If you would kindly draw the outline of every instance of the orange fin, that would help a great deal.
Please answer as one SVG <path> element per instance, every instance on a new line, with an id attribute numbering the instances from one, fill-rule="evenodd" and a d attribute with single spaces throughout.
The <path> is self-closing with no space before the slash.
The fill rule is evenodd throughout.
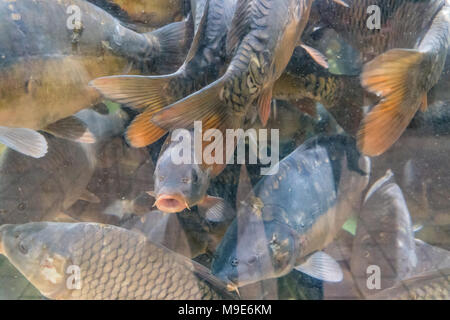
<path id="1" fill-rule="evenodd" d="M 422 99 L 422 103 L 421 104 L 420 109 L 422 112 L 426 112 L 428 108 L 428 103 L 427 94 L 424 94 Z"/>
<path id="2" fill-rule="evenodd" d="M 328 70 L 329 66 L 327 59 L 322 53 L 315 49 L 311 47 L 304 44 L 301 44 L 301 46 L 311 57 L 315 62 L 324 68 Z"/>
<path id="3" fill-rule="evenodd" d="M 423 97 L 424 93 L 421 89 L 413 86 L 417 83 L 417 77 L 420 73 L 415 71 L 420 70 L 420 63 L 422 62 L 423 54 L 414 50 L 400 49 L 393 49 L 379 56 L 365 65 L 361 77 L 361 83 L 368 91 L 377 94 L 381 97 L 381 101 L 369 113 L 362 122 L 358 135 L 358 146 L 363 153 L 370 156 L 377 156 L 382 154 L 392 146 L 400 137 L 411 121 L 423 102 Z"/>
<path id="4" fill-rule="evenodd" d="M 167 130 L 182 128 L 192 128 L 195 121 L 202 121 L 202 126 L 204 131 L 212 128 L 223 129 L 222 133 L 228 128 L 233 128 L 231 119 L 228 114 L 229 108 L 222 102 L 221 97 L 224 81 L 222 78 L 199 91 L 165 108 L 153 116 L 152 121 L 158 126 Z"/>
<path id="5" fill-rule="evenodd" d="M 266 126 L 271 113 L 272 93 L 273 87 L 268 87 L 270 88 L 263 89 L 260 96 L 258 101 L 259 111 L 260 120 L 264 127 Z"/>
<path id="6" fill-rule="evenodd" d="M 151 122 L 151 119 L 156 111 L 150 109 L 137 116 L 128 128 L 126 132 L 126 139 L 132 146 L 136 148 L 140 148 L 145 147 L 155 142 L 161 138 L 166 132 L 166 131 L 160 128 Z"/>
<path id="7" fill-rule="evenodd" d="M 333 0 L 334 2 L 345 7 L 349 8 L 349 6 L 345 1 L 341 0 Z"/>
<path id="8" fill-rule="evenodd" d="M 171 80 L 178 75 L 177 73 L 167 76 L 156 76 L 152 77 L 142 76 L 114 76 L 98 78 L 90 82 L 90 85 L 94 87 L 98 90 L 108 99 L 127 105 L 136 109 L 153 108 L 161 109 L 165 106 L 170 104 L 177 100 L 176 98 L 172 98 L 169 93 L 169 85 Z"/>
<path id="9" fill-rule="evenodd" d="M 365 65 L 361 76 L 362 80 L 362 85 L 370 92 L 378 94 L 382 97 L 380 102 L 369 113 L 362 122 L 358 135 L 358 146 L 363 153 L 370 156 L 375 156 L 380 155 L 392 146 L 399 138 L 423 103 L 423 93 L 419 88 L 413 87 L 416 82 L 415 78 L 421 73 L 413 72 L 419 69 L 423 54 L 415 50 L 395 49 L 384 53 Z"/>

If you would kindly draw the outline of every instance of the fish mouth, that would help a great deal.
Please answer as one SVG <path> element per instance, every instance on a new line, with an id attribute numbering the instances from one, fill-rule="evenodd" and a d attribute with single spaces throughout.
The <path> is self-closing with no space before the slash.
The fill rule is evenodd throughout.
<path id="1" fill-rule="evenodd" d="M 155 206 L 161 211 L 167 213 L 175 213 L 180 212 L 187 208 L 188 209 L 190 209 L 188 204 L 184 196 L 177 194 L 164 194 L 159 196 L 158 195 L 157 201 L 156 199 Z"/>

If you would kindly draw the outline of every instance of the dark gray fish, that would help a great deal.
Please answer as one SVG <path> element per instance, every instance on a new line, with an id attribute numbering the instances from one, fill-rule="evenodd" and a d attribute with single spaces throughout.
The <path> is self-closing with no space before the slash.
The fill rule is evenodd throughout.
<path id="1" fill-rule="evenodd" d="M 339 136 L 312 138 L 279 163 L 279 170 L 261 180 L 238 209 L 238 217 L 230 227 L 218 249 L 212 268 L 214 274 L 230 283 L 230 288 L 241 286 L 265 279 L 283 276 L 295 268 L 309 275 L 323 280 L 334 281 L 342 281 L 342 272 L 333 258 L 321 252 L 335 237 L 347 219 L 359 210 L 363 191 L 366 187 L 369 179 L 370 161 L 358 153 L 355 142 L 351 137 Z"/>
<path id="2" fill-rule="evenodd" d="M 172 300 L 205 300 L 234 298 L 234 296 L 226 292 L 224 284 L 210 274 L 208 270 L 192 261 L 148 240 L 141 234 L 117 227 L 90 223 L 30 223 L 22 225 L 4 225 L 0 227 L 0 253 L 6 256 L 13 265 L 46 297 L 53 299 L 111 300 L 116 299 L 139 300 L 159 299 Z"/>

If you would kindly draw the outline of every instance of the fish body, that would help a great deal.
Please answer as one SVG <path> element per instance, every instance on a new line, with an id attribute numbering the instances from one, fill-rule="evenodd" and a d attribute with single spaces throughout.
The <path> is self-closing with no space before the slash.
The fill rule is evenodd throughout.
<path id="1" fill-rule="evenodd" d="M 278 173 L 263 178 L 255 187 L 254 194 L 250 194 L 238 212 L 238 217 L 231 225 L 217 251 L 212 270 L 215 275 L 238 286 L 241 286 L 265 279 L 282 276 L 301 265 L 310 257 L 327 246 L 334 238 L 346 220 L 358 210 L 362 196 L 362 192 L 368 183 L 369 159 L 360 156 L 353 141 L 344 136 L 336 136 L 329 138 L 315 138 L 308 141 L 280 162 Z M 339 282 L 339 272 L 333 275 L 332 269 L 329 274 L 315 275 L 315 277 L 325 279 L 329 277 Z M 319 254 L 317 258 L 329 261 L 329 257 Z M 314 274 L 302 268 L 304 273 Z M 328 267 L 334 263 L 326 263 Z"/>
<path id="2" fill-rule="evenodd" d="M 137 300 L 162 299 L 203 299 L 220 299 L 231 295 L 220 295 L 220 286 L 213 286 L 222 284 L 202 268 L 190 260 L 154 243 L 149 242 L 145 236 L 122 228 L 91 223 L 68 224 L 64 223 L 31 223 L 23 225 L 5 225 L 0 227 L 0 252 L 45 296 L 52 299 L 112 300 L 117 299 Z"/>
<path id="3" fill-rule="evenodd" d="M 379 96 L 379 101 L 362 121 L 358 136 L 359 147 L 367 155 L 378 156 L 390 148 L 401 135 L 419 109 L 423 111 L 427 110 L 427 93 L 438 81 L 443 70 L 450 42 L 450 6 L 445 0 L 413 1 L 408 0 L 400 1 L 382 0 L 378 1 L 351 1 L 348 8 L 340 7 L 331 2 L 325 1 L 316 2 L 321 20 L 341 33 L 356 47 L 360 50 L 366 62 L 361 77 L 363 87 L 368 91 Z M 380 12 L 380 28 L 371 28 L 372 19 L 366 12 L 369 7 Z"/>
<path id="4" fill-rule="evenodd" d="M 88 86 L 89 81 L 99 76 L 127 72 L 137 74 L 145 70 L 155 70 L 155 66 L 161 67 L 170 65 L 178 59 L 170 53 L 181 53 L 186 32 L 185 22 L 176 23 L 150 33 L 140 34 L 122 26 L 119 21 L 101 9 L 86 1 L 81 0 L 69 1 L 54 1 L 50 0 L 36 1 L 19 0 L 12 2 L 0 2 L 0 18 L 2 22 L 0 42 L 0 125 L 11 130 L 17 128 L 26 128 L 36 130 L 46 129 L 49 125 L 74 114 L 82 109 L 92 107 L 100 101 L 101 97 L 94 89 Z"/>
<path id="5" fill-rule="evenodd" d="M 394 287 L 383 291 L 371 297 L 374 300 L 450 300 L 450 271 L 448 268 L 430 272 L 429 272 L 406 279 Z"/>
<path id="6" fill-rule="evenodd" d="M 368 192 L 364 201 L 363 208 L 358 218 L 350 265 L 353 276 L 360 291 L 367 297 L 394 286 L 400 281 L 413 275 L 418 262 L 411 219 L 406 203 L 401 190 L 395 182 L 393 174 L 389 171 L 384 177 L 375 182 Z M 378 266 L 380 274 L 380 285 L 374 288 L 367 285 L 372 266 Z"/>

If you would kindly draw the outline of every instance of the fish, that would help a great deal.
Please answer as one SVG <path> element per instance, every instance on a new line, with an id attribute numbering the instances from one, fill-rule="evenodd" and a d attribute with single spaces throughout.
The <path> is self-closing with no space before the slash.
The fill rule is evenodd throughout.
<path id="1" fill-rule="evenodd" d="M 228 54 L 232 57 L 227 69 L 222 77 L 199 91 L 167 107 L 155 114 L 152 118 L 152 122 L 163 129 L 184 128 L 190 128 L 195 120 L 203 120 L 203 130 L 214 128 L 224 131 L 228 128 L 236 129 L 240 127 L 249 108 L 253 102 L 257 102 L 260 121 L 265 125 L 270 115 L 273 86 L 277 79 L 281 76 L 289 61 L 307 23 L 313 1 L 305 0 L 285 0 L 281 1 L 249 0 L 240 0 L 237 4 L 230 30 L 227 35 L 226 49 Z"/>
<path id="2" fill-rule="evenodd" d="M 13 223 L 25 223 L 33 221 L 53 220 L 60 219 L 74 221 L 64 212 L 80 199 L 93 203 L 99 202 L 99 198 L 87 189 L 88 184 L 91 179 L 97 164 L 97 154 L 104 144 L 112 136 L 119 134 L 124 128 L 125 117 L 120 110 L 110 115 L 101 115 L 90 109 L 80 112 L 76 117 L 85 122 L 96 137 L 96 144 L 84 144 L 59 138 L 43 133 L 50 146 L 49 151 L 43 158 L 35 159 L 26 156 L 11 149 L 7 149 L 0 155 L 0 224 Z"/>
<path id="3" fill-rule="evenodd" d="M 238 208 L 237 217 L 229 228 L 215 254 L 212 266 L 212 273 L 229 284 L 230 288 L 239 287 L 267 279 L 283 276 L 295 269 L 321 280 L 336 282 L 342 281 L 342 272 L 334 259 L 321 251 L 334 239 L 347 219 L 358 212 L 362 199 L 364 190 L 368 183 L 370 171 L 370 158 L 361 155 L 357 150 L 355 139 L 342 135 L 336 135 L 329 137 L 321 136 L 310 139 L 279 163 L 278 173 L 265 176 L 256 185 L 253 193 L 251 185 L 240 190 L 247 190 L 248 195 Z M 247 180 L 244 170 L 241 175 L 243 186 Z"/>
<path id="4" fill-rule="evenodd" d="M 139 148 L 152 144 L 166 134 L 166 130 L 153 124 L 151 120 L 154 114 L 162 110 L 165 106 L 170 105 L 216 80 L 223 73 L 226 57 L 225 42 L 227 31 L 230 27 L 237 0 L 199 0 L 193 2 L 191 6 L 194 13 L 195 30 L 196 30 L 192 45 L 182 66 L 173 74 L 158 76 L 119 76 L 103 77 L 92 81 L 91 85 L 102 93 L 107 98 L 143 111 L 133 122 L 127 131 L 127 139 L 132 146 Z"/>
<path id="5" fill-rule="evenodd" d="M 143 235 L 118 227 L 92 223 L 67 223 L 40 222 L 20 225 L 4 225 L 0 227 L 0 251 L 46 298 L 64 300 L 163 300 L 207 300 L 230 299 L 235 296 L 231 293 L 227 293 L 223 284 L 210 274 L 208 270 L 188 259 L 150 241 Z"/>
<path id="6" fill-rule="evenodd" d="M 231 222 L 234 217 L 234 210 L 223 198 L 219 197 L 211 196 L 207 194 L 212 179 L 216 178 L 218 174 L 213 169 L 214 166 L 205 167 L 199 164 L 195 160 L 197 156 L 194 143 L 195 135 L 193 131 L 189 131 L 189 136 L 190 140 L 188 145 L 189 161 L 183 161 L 180 163 L 174 160 L 173 154 L 179 154 L 181 149 L 186 145 L 185 136 L 181 139 L 171 134 L 167 139 L 162 149 L 155 168 L 154 177 L 154 190 L 148 193 L 156 199 L 154 205 L 161 211 L 165 213 L 177 213 L 197 206 L 202 215 L 208 220 L 214 222 Z M 216 165 L 222 169 L 223 165 Z"/>
<path id="7" fill-rule="evenodd" d="M 94 142 L 84 125 L 71 116 L 80 110 L 92 107 L 101 101 L 101 96 L 92 88 L 88 86 L 89 81 L 103 75 L 128 73 L 139 74 L 148 70 L 162 70 L 184 60 L 184 42 L 190 42 L 189 23 L 185 21 L 174 23 L 149 33 L 139 34 L 121 25 L 120 21 L 94 5 L 84 0 L 40 1 L 17 0 L 13 2 L 5 1 L 0 2 L 0 16 L 2 23 L 0 38 L 0 142 L 23 153 L 36 158 L 44 156 L 47 150 L 47 142 L 37 130 L 43 130 L 60 137 L 90 143 Z"/>
<path id="8" fill-rule="evenodd" d="M 93 145 L 83 144 L 62 139 L 43 133 L 49 147 L 48 153 L 42 158 L 34 159 L 10 149 L 5 150 L 0 159 L 0 224 L 11 223 L 22 223 L 55 219 L 80 198 L 91 199 L 96 199 L 87 189 L 87 185 L 94 171 L 95 162 Z"/>
<path id="9" fill-rule="evenodd" d="M 187 8 L 184 0 L 131 0 L 87 0 L 90 2 L 100 7 L 112 15 L 127 23 L 136 24 L 152 28 L 158 28 L 171 23 L 183 20 Z"/>
<path id="10" fill-rule="evenodd" d="M 442 73 L 450 43 L 450 5 L 444 0 L 414 1 L 409 0 L 397 1 L 386 0 L 372 1 L 348 1 L 348 9 L 325 0 L 315 2 L 320 22 L 334 29 L 360 50 L 365 62 L 361 75 L 361 84 L 367 91 L 377 95 L 379 100 L 362 120 L 358 134 L 358 146 L 363 153 L 372 157 L 381 155 L 397 141 L 419 109 L 423 111 L 427 110 L 427 93 L 438 81 Z M 377 6 L 380 11 L 380 29 L 368 28 L 372 17 L 365 13 L 370 6 Z"/>
<path id="11" fill-rule="evenodd" d="M 356 283 L 360 291 L 365 297 L 369 297 L 383 290 L 394 286 L 400 281 L 413 275 L 418 264 L 413 228 L 409 211 L 400 187 L 396 184 L 394 174 L 389 169 L 385 176 L 376 181 L 368 191 L 364 201 L 362 210 L 357 221 L 357 226 L 350 263 L 350 268 Z M 379 269 L 380 280 L 378 285 L 373 287 L 368 285 L 368 279 L 375 267 Z"/>
<path id="12" fill-rule="evenodd" d="M 99 201 L 96 203 L 80 200 L 76 202 L 69 208 L 63 212 L 78 221 L 102 223 L 117 225 L 124 219 L 132 215 L 136 215 L 140 216 L 150 211 L 154 202 L 154 200 L 145 192 L 153 187 L 153 177 L 154 165 L 147 150 L 133 148 L 129 147 L 121 136 L 116 136 L 106 142 L 97 154 L 97 158 L 95 170 L 86 188 L 98 197 Z"/>
<path id="13" fill-rule="evenodd" d="M 384 290 L 375 295 L 371 296 L 371 300 L 450 300 L 450 268 L 429 272 L 406 279 L 394 287 L 389 289 Z"/>

